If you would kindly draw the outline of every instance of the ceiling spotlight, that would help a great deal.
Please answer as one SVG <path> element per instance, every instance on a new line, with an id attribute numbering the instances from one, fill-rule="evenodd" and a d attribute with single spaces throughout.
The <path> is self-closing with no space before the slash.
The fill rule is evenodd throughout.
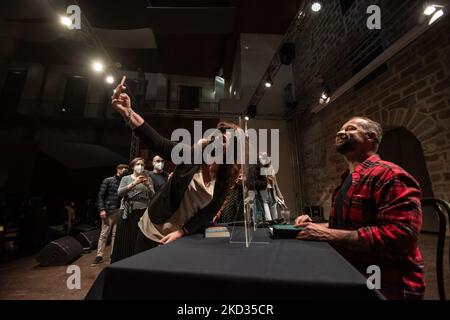
<path id="1" fill-rule="evenodd" d="M 430 16 L 431 15 L 436 11 L 436 7 L 434 5 L 430 5 L 424 10 L 423 14 L 424 12 L 424 15 Z"/>
<path id="2" fill-rule="evenodd" d="M 320 98 L 320 101 L 319 99 L 320 104 L 328 104 L 330 101 L 331 100 L 330 97 L 325 98 L 327 99 Z"/>
<path id="3" fill-rule="evenodd" d="M 269 79 L 271 78 L 268 78 L 265 83 L 265 87 L 267 88 L 271 88 L 273 84 L 271 80 Z"/>
<path id="4" fill-rule="evenodd" d="M 92 63 L 92 67 L 94 71 L 99 72 L 103 71 L 104 66 L 103 65 L 101 62 L 97 61 L 96 61 Z"/>
<path id="5" fill-rule="evenodd" d="M 321 10 L 322 7 L 320 3 L 318 2 L 314 2 L 311 7 L 311 9 L 313 12 L 317 12 Z"/>
<path id="6" fill-rule="evenodd" d="M 444 15 L 444 11 L 441 9 L 440 9 L 434 13 L 428 24 L 430 25 L 432 24 Z"/>
<path id="7" fill-rule="evenodd" d="M 60 19 L 60 23 L 68 27 L 72 24 L 72 21 L 69 17 L 65 16 L 61 16 Z"/>
<path id="8" fill-rule="evenodd" d="M 245 121 L 249 121 L 250 119 L 250 117 L 248 116 L 246 116 L 244 117 Z"/>
<path id="9" fill-rule="evenodd" d="M 327 104 L 329 103 L 331 99 L 327 89 L 325 89 L 322 93 L 319 101 L 321 105 L 322 104 Z"/>
<path id="10" fill-rule="evenodd" d="M 106 80 L 107 83 L 111 84 L 115 81 L 114 80 L 113 76 L 109 75 L 108 75 L 105 80 Z"/>

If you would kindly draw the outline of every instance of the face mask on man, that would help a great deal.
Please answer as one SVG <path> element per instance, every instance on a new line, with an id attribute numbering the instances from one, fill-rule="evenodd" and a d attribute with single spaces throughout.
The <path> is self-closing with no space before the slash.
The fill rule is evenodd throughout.
<path id="1" fill-rule="evenodd" d="M 156 170 L 162 170 L 164 167 L 164 162 L 156 162 L 154 166 Z"/>
<path id="2" fill-rule="evenodd" d="M 136 165 L 134 169 L 135 173 L 139 175 L 140 174 L 144 171 L 144 166 L 141 164 L 137 164 L 139 165 Z"/>

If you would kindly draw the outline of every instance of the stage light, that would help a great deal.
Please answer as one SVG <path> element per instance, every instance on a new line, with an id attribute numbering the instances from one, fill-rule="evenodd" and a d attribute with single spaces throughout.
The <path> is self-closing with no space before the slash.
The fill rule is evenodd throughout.
<path id="1" fill-rule="evenodd" d="M 331 99 L 327 89 L 326 89 L 322 92 L 319 102 L 321 104 L 327 104 L 329 103 Z"/>
<path id="2" fill-rule="evenodd" d="M 108 75 L 105 80 L 106 80 L 107 83 L 111 84 L 115 81 L 114 80 L 113 76 L 109 75 Z"/>
<path id="3" fill-rule="evenodd" d="M 69 27 L 72 23 L 72 22 L 70 18 L 66 16 L 61 16 L 60 19 L 60 23 L 66 26 L 67 27 Z"/>
<path id="4" fill-rule="evenodd" d="M 320 11 L 322 7 L 320 3 L 318 2 L 314 2 L 311 7 L 312 11 L 316 12 Z"/>
<path id="5" fill-rule="evenodd" d="M 426 7 L 423 13 L 426 16 L 431 16 L 430 21 L 429 19 L 428 25 L 430 25 L 432 24 L 444 15 L 444 6 L 440 5 L 432 4 Z"/>
<path id="6" fill-rule="evenodd" d="M 441 9 L 437 11 L 433 14 L 433 15 L 428 24 L 430 25 L 432 24 L 444 15 L 444 11 Z"/>
<path id="7" fill-rule="evenodd" d="M 104 67 L 102 63 L 98 61 L 96 61 L 92 63 L 92 69 L 97 72 L 102 72 L 104 68 Z"/>
<path id="8" fill-rule="evenodd" d="M 423 13 L 428 16 L 432 15 L 436 10 L 436 7 L 433 5 L 429 5 L 425 10 Z"/>

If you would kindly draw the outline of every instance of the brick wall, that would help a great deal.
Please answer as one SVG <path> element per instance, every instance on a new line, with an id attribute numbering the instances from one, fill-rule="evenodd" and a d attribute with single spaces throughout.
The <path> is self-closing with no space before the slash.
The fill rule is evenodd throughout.
<path id="1" fill-rule="evenodd" d="M 422 145 L 434 195 L 443 199 L 450 200 L 450 42 L 450 24 L 447 16 L 387 62 L 387 70 L 358 90 L 354 88 L 348 91 L 317 114 L 312 114 L 307 111 L 297 113 L 298 132 L 301 143 L 301 157 L 303 164 L 303 174 L 301 178 L 304 191 L 303 200 L 304 204 L 322 204 L 327 212 L 330 205 L 331 192 L 338 183 L 340 174 L 346 167 L 343 157 L 336 153 L 334 146 L 334 136 L 340 126 L 350 117 L 356 115 L 365 115 L 379 122 L 386 128 L 404 127 L 415 135 Z M 303 110 L 311 106 L 307 104 L 318 100 L 317 90 L 308 90 L 308 85 L 320 77 L 336 85 L 349 78 L 350 73 L 346 72 L 339 65 L 343 59 L 333 55 L 331 52 L 315 59 L 317 66 L 309 70 L 304 68 L 315 51 L 304 53 L 305 58 L 299 55 L 294 66 L 294 76 L 296 81 L 298 98 Z M 335 38 L 333 44 L 327 43 L 329 47 L 337 46 L 340 41 Z M 325 26 L 328 31 L 332 33 L 333 27 Z M 336 18 L 336 24 L 343 18 Z M 386 31 L 387 36 L 393 33 Z M 296 39 L 302 39 L 302 34 Z M 326 67 L 331 71 L 325 72 Z"/>

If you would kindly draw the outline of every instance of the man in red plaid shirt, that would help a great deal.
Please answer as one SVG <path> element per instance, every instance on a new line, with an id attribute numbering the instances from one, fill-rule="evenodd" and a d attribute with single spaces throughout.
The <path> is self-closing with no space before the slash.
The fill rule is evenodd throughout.
<path id="1" fill-rule="evenodd" d="M 425 290 L 423 261 L 417 242 L 422 223 L 422 213 L 420 201 L 420 187 L 416 180 L 402 168 L 392 163 L 383 160 L 376 154 L 382 134 L 382 128 L 379 124 L 365 117 L 355 117 L 346 122 L 336 135 L 335 145 L 338 152 L 344 155 L 348 164 L 348 169 L 342 176 L 342 182 L 332 195 L 332 206 L 328 224 L 316 224 L 306 215 L 297 216 L 296 225 L 305 228 L 298 234 L 297 239 L 328 241 L 363 274 L 367 276 L 367 267 L 371 265 L 379 266 L 381 273 L 381 291 L 387 299 L 422 299 Z"/>

